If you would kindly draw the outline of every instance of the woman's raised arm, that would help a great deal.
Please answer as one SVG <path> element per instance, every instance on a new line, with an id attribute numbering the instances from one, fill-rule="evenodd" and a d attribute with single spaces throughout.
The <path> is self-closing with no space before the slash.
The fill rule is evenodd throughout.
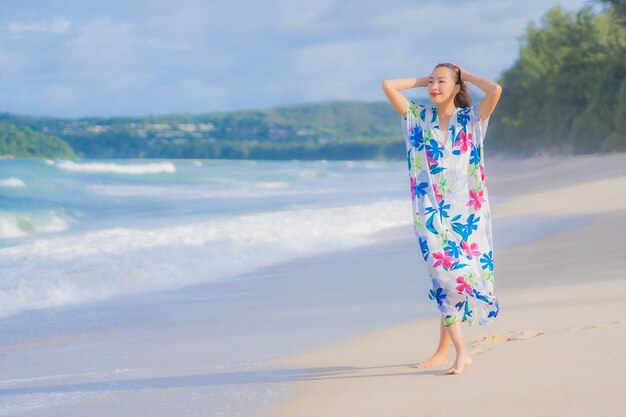
<path id="1" fill-rule="evenodd" d="M 470 82 L 478 87 L 486 93 L 486 95 L 481 101 L 479 105 L 480 116 L 481 120 L 487 120 L 493 112 L 501 96 L 502 91 L 502 87 L 498 84 L 485 78 L 474 75 L 462 68 L 461 69 L 461 80 Z"/>
<path id="2" fill-rule="evenodd" d="M 428 87 L 428 77 L 420 77 L 418 78 L 409 78 L 385 80 L 382 83 L 382 88 L 390 103 L 399 114 L 404 117 L 407 111 L 407 107 L 408 99 L 399 91 L 419 87 Z"/>

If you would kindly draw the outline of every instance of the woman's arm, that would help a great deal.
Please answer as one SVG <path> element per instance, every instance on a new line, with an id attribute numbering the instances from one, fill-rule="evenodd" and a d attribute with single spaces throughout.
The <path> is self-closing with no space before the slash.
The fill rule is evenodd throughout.
<path id="1" fill-rule="evenodd" d="M 463 81 L 470 82 L 478 87 L 486 93 L 486 95 L 481 101 L 479 105 L 480 116 L 481 120 L 486 120 L 493 112 L 500 98 L 502 91 L 502 87 L 498 84 L 487 79 L 475 75 L 459 67 L 461 70 L 461 77 Z"/>
<path id="2" fill-rule="evenodd" d="M 420 77 L 418 78 L 409 78 L 385 80 L 382 83 L 382 88 L 389 101 L 394 108 L 400 115 L 404 117 L 407 111 L 408 99 L 399 91 L 419 87 L 428 87 L 428 77 Z"/>

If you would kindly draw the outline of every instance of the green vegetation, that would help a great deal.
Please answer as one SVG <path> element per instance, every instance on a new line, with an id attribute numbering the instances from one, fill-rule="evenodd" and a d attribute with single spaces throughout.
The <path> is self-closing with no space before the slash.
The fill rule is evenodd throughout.
<path id="1" fill-rule="evenodd" d="M 18 158 L 47 157 L 72 158 L 76 156 L 70 146 L 62 140 L 56 137 L 42 134 L 24 126 L 17 126 L 13 124 L 0 121 L 0 155 L 11 155 Z"/>
<path id="2" fill-rule="evenodd" d="M 561 7 L 555 7 L 543 16 L 541 28 L 531 22 L 527 28 L 517 62 L 503 74 L 499 82 L 503 87 L 503 95 L 490 123 L 490 148 L 496 152 L 514 150 L 519 154 L 555 153 L 576 154 L 594 153 L 626 150 L 626 43 L 626 26 L 624 22 L 624 6 L 618 9 L 614 6 L 595 17 L 590 6 L 586 6 L 574 13 L 564 13 Z"/>
<path id="3" fill-rule="evenodd" d="M 387 102 L 367 103 L 351 101 L 332 101 L 324 103 L 281 106 L 270 109 L 190 115 L 169 115 L 132 118 L 88 118 L 72 119 L 44 118 L 7 114 L 0 114 L 0 119 L 58 136 L 71 145 L 79 156 L 94 158 L 212 158 L 295 159 L 381 159 L 396 158 L 404 153 L 400 119 Z"/>
<path id="4" fill-rule="evenodd" d="M 403 159 L 404 151 L 400 117 L 386 101 L 368 103 L 351 101 L 332 101 L 323 103 L 283 106 L 267 109 L 245 111 L 135 117 L 63 119 L 0 114 L 0 154 L 10 154 L 20 157 L 71 157 L 73 149 L 79 157 L 98 158 L 155 158 L 348 159 Z M 488 140 L 490 152 L 530 156 L 538 154 L 574 154 L 626 151 L 626 8 L 622 0 L 598 0 L 606 9 L 597 16 L 589 5 L 575 12 L 565 12 L 559 5 L 542 16 L 540 26 L 531 21 L 521 39 L 519 58 L 497 81 L 503 86 L 503 96 L 490 121 Z"/>

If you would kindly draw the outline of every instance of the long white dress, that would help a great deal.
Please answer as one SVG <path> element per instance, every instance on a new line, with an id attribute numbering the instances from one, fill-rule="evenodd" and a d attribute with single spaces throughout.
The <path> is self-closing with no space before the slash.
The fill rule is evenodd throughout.
<path id="1" fill-rule="evenodd" d="M 487 325 L 498 315 L 499 303 L 494 293 L 494 269 L 491 218 L 483 158 L 483 143 L 489 120 L 480 121 L 479 102 L 469 107 L 457 107 L 450 118 L 446 144 L 443 137 L 436 106 L 419 104 L 409 100 L 406 115 L 401 118 L 406 145 L 413 213 L 414 229 L 422 256 L 427 265 L 432 284 L 428 297 L 436 302 L 446 327 L 466 320 L 471 327 L 477 322 L 481 325 Z"/>

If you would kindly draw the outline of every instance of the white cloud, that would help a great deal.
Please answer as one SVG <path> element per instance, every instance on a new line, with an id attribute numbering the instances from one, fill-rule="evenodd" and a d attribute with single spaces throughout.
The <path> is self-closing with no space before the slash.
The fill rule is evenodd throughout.
<path id="1" fill-rule="evenodd" d="M 64 33 L 68 31 L 71 25 L 69 21 L 61 17 L 62 18 L 57 18 L 51 21 L 23 22 L 12 22 L 7 25 L 7 30 L 12 33 L 34 32 L 55 33 Z"/>
<path id="2" fill-rule="evenodd" d="M 393 5 L 377 0 L 344 1 L 336 0 L 253 0 L 209 2 L 202 0 L 111 0 L 104 2 L 81 0 L 80 7 L 72 0 L 22 2 L 12 0 L 0 13 L 0 78 L 3 98 L 0 111 L 60 116 L 146 114 L 152 112 L 192 112 L 254 108 L 307 101 L 336 99 L 385 100 L 379 87 L 383 78 L 425 76 L 439 61 L 458 63 L 475 74 L 494 79 L 518 56 L 518 37 L 530 19 L 536 20 L 558 3 L 568 10 L 578 9 L 586 0 L 541 1 L 485 0 L 427 2 L 398 0 Z M 30 36 L 37 33 L 58 33 L 62 36 Z M 50 19 L 45 16 L 67 16 L 73 23 L 63 18 Z"/>

